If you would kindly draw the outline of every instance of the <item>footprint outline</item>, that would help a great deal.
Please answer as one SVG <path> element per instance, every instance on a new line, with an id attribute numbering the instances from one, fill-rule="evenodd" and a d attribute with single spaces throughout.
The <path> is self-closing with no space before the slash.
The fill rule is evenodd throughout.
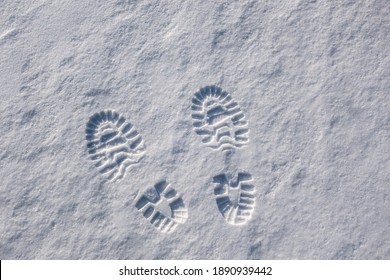
<path id="1" fill-rule="evenodd" d="M 154 185 L 154 187 L 147 190 L 139 196 L 136 200 L 135 206 L 142 215 L 147 220 L 159 231 L 165 233 L 171 233 L 176 230 L 177 226 L 185 223 L 188 217 L 188 211 L 185 205 L 182 197 L 166 180 L 162 180 Z M 157 207 L 163 200 L 167 201 L 171 211 L 170 215 L 161 211 Z"/>
<path id="2" fill-rule="evenodd" d="M 232 225 L 245 225 L 251 218 L 255 208 L 255 187 L 253 184 L 253 178 L 251 174 L 247 172 L 239 172 L 236 177 L 229 180 L 228 175 L 224 172 L 213 177 L 214 191 L 217 206 L 219 211 L 224 218 L 226 222 Z M 230 196 L 232 192 L 236 192 L 236 198 L 233 202 Z"/>
<path id="3" fill-rule="evenodd" d="M 192 99 L 191 114 L 194 132 L 201 137 L 201 141 L 209 147 L 215 149 L 221 149 L 222 151 L 226 151 L 246 146 L 249 142 L 249 133 L 248 122 L 246 119 L 244 114 L 236 101 L 231 96 L 231 95 L 217 86 L 213 85 L 204 87 L 195 93 Z"/>
<path id="4" fill-rule="evenodd" d="M 146 150 L 142 137 L 134 126 L 121 114 L 113 110 L 109 109 L 98 112 L 92 115 L 86 125 L 86 130 L 87 150 L 91 159 L 98 170 L 107 180 L 112 182 L 120 180 L 125 176 L 128 168 L 133 165 L 138 163 L 145 155 Z"/>

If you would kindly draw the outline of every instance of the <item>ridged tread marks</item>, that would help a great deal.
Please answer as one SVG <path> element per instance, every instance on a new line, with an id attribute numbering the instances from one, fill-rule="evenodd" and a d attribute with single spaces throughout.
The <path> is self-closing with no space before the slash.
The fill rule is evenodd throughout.
<path id="1" fill-rule="evenodd" d="M 188 211 L 181 196 L 164 180 L 154 185 L 154 188 L 149 189 L 138 198 L 135 206 L 150 223 L 158 230 L 165 233 L 172 233 L 176 229 L 179 224 L 185 223 L 188 217 Z M 171 213 L 165 213 L 161 210 L 159 210 L 159 205 L 167 201 Z"/>
<path id="2" fill-rule="evenodd" d="M 216 86 L 206 86 L 197 91 L 192 100 L 192 116 L 194 131 L 202 138 L 202 142 L 214 149 L 222 149 L 223 151 L 242 147 L 249 143 L 249 133 L 248 124 L 243 113 L 238 105 L 227 92 Z"/>
<path id="3" fill-rule="evenodd" d="M 86 126 L 86 131 L 87 148 L 91 158 L 100 173 L 110 181 L 115 181 L 124 177 L 128 167 L 139 162 L 145 154 L 145 149 L 142 137 L 131 123 L 127 122 L 125 118 L 120 114 L 113 110 L 104 110 L 91 116 Z"/>
<path id="4" fill-rule="evenodd" d="M 220 174 L 213 177 L 213 182 L 215 186 L 214 192 L 218 209 L 229 224 L 236 225 L 246 224 L 251 217 L 255 206 L 255 188 L 252 182 L 252 177 L 249 173 L 243 172 L 239 172 L 236 178 L 229 180 L 226 174 Z"/>

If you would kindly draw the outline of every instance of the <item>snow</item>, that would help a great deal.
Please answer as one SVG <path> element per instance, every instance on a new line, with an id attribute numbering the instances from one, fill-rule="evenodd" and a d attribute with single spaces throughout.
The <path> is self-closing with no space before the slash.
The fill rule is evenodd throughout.
<path id="1" fill-rule="evenodd" d="M 25 1 L 0 1 L 0 180 L 0 259 L 390 259 L 390 95 L 389 22 L 390 6 L 387 0 L 329 1 L 186 1 L 182 0 L 160 1 L 115 0 L 77 1 L 37 0 Z M 87 147 L 86 126 L 92 115 L 109 110 L 117 112 L 136 128 L 143 141 L 145 154 L 139 162 L 128 167 L 122 179 L 111 181 L 95 166 Z M 193 123 L 193 97 L 202 87 L 215 86 L 227 92 L 238 105 L 247 122 L 249 143 L 224 152 L 204 144 Z M 144 193 L 152 194 L 155 184 L 165 181 L 182 200 L 188 214 L 170 234 L 152 225 L 135 206 Z M 238 172 L 250 174 L 255 191 L 254 206 L 249 219 L 240 223 L 225 219 L 216 202 L 214 177 L 223 174 L 232 185 L 237 184 Z M 163 197 L 157 208 L 169 216 L 169 201 Z"/>

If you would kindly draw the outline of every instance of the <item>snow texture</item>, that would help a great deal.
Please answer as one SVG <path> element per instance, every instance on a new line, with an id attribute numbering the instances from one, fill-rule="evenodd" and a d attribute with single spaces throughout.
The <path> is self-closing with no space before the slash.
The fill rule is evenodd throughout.
<path id="1" fill-rule="evenodd" d="M 155 1 L 125 0 L 68 1 L 48 0 L 17 1 L 1 0 L 0 8 L 0 259 L 390 259 L 390 57 L 390 2 L 386 0 L 199 1 L 167 0 Z"/>

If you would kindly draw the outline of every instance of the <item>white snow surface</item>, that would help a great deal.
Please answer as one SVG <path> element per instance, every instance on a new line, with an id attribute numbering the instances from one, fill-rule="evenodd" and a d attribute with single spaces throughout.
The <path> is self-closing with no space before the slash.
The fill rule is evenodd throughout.
<path id="1" fill-rule="evenodd" d="M 293 0 L 254 1 L 114 0 L 77 1 L 37 0 L 28 1 L 2 0 L 0 7 L 0 259 L 390 259 L 390 24 L 390 5 L 388 0 L 325 1 Z M 143 139 L 145 154 L 138 164 L 129 166 L 123 179 L 109 181 L 95 166 L 87 149 L 86 126 L 91 116 L 104 110 L 115 110 L 135 127 Z M 249 141 L 244 147 L 234 149 L 230 154 L 208 147 L 196 133 L 191 115 L 194 93 L 207 86 L 216 86 L 227 92 L 238 105 L 248 123 Z M 233 180 L 239 171 L 251 174 L 255 192 L 255 205 L 250 219 L 242 224 L 235 225 L 227 222 L 219 210 L 214 192 L 213 177 L 222 173 Z M 185 204 L 188 214 L 172 233 L 164 233 L 151 224 L 135 206 L 138 197 L 162 180 L 166 180 Z M 161 208 L 169 215 L 169 206 L 161 204 Z"/>

